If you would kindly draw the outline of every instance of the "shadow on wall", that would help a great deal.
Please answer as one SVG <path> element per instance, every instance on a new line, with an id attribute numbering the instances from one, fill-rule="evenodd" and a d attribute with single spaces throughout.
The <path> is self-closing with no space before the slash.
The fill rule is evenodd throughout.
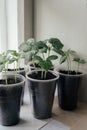
<path id="1" fill-rule="evenodd" d="M 85 76 L 84 74 L 82 81 L 79 91 L 79 101 L 87 103 L 87 73 Z"/>

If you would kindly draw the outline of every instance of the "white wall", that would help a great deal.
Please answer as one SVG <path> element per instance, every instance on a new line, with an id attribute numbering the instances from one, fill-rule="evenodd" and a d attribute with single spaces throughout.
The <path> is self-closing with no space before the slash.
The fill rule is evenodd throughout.
<path id="1" fill-rule="evenodd" d="M 50 0 L 35 0 L 35 37 L 37 40 L 52 37 L 57 37 L 64 43 L 67 48 L 71 48 L 75 50 L 85 57 L 87 60 L 87 53 L 86 49 L 87 39 L 87 5 L 85 1 L 85 0 Z"/>
<path id="2" fill-rule="evenodd" d="M 75 50 L 82 56 L 87 60 L 87 1 L 85 0 L 35 0 L 35 37 L 38 40 L 45 39 L 43 38 L 57 37 L 63 42 L 66 47 L 66 48 L 70 48 Z M 87 82 L 86 84 L 87 77 L 86 79 L 83 83 L 80 93 L 81 97 L 80 99 L 87 102 L 87 96 L 86 96 L 87 91 L 86 86 L 87 88 Z M 87 64 L 83 66 L 85 72 L 87 73 Z M 84 95 L 84 97 L 81 96 Z"/>

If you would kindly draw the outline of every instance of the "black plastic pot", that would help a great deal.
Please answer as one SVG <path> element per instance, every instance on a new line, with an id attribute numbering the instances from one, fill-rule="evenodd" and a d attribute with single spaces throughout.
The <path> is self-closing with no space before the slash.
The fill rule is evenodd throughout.
<path id="1" fill-rule="evenodd" d="M 26 71 L 25 73 L 25 68 L 19 68 L 19 71 L 18 69 L 17 73 L 23 75 L 25 78 Z M 12 69 L 9 68 L 6 73 L 11 74 L 15 74 L 16 73 L 16 70 Z M 24 93 L 25 87 L 23 87 L 22 98 L 22 100 L 21 105 L 25 104 L 24 103 L 23 99 L 24 101 Z M 5 73 L 4 71 L 3 73 Z"/>
<path id="2" fill-rule="evenodd" d="M 24 86 L 25 82 L 25 80 L 24 76 L 18 74 L 17 76 L 16 74 L 16 78 L 18 82 L 14 84 L 9 84 L 5 85 L 5 84 L 0 84 L 0 124 L 6 126 L 10 126 L 15 125 L 19 122 L 20 118 L 20 113 L 21 99 Z M 14 75 L 7 75 L 8 79 L 12 80 L 14 77 Z M 0 82 L 1 83 L 1 79 Z"/>
<path id="3" fill-rule="evenodd" d="M 39 79 L 34 79 L 33 77 L 35 73 L 35 71 L 31 71 L 33 72 L 29 73 L 26 75 L 29 89 L 31 96 L 32 100 L 33 112 L 35 118 L 40 119 L 46 119 L 51 117 L 52 115 L 52 109 L 54 97 L 55 90 L 56 86 L 56 82 L 58 78 L 58 74 L 57 76 L 54 72 L 50 71 L 49 70 L 49 75 L 52 76 L 51 80 L 49 76 L 49 79 L 45 80 L 47 79 L 43 80 Z M 38 69 L 38 73 L 41 73 L 40 69 L 39 71 Z M 38 74 L 36 74 L 37 76 L 38 78 Z"/>
<path id="4" fill-rule="evenodd" d="M 79 73 L 81 74 L 75 75 L 70 75 L 59 72 L 58 87 L 58 95 L 59 105 L 62 109 L 67 110 L 72 110 L 76 109 L 78 101 L 78 92 L 82 79 L 83 74 Z"/>

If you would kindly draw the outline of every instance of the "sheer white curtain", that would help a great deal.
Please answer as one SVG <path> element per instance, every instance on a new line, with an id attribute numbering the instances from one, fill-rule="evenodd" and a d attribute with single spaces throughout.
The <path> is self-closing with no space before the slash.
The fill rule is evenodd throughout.
<path id="1" fill-rule="evenodd" d="M 0 0 L 0 52 L 2 52 L 6 50 L 7 48 L 7 23 L 6 10 L 6 1 L 4 0 Z"/>
<path id="2" fill-rule="evenodd" d="M 24 0 L 0 0 L 0 53 L 8 49 L 15 49 L 17 50 L 19 42 L 22 42 L 24 39 Z"/>

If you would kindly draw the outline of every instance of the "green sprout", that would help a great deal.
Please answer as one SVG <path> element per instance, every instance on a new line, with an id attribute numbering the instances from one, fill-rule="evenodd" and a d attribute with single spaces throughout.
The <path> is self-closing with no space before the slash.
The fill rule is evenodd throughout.
<path id="1" fill-rule="evenodd" d="M 9 58 L 6 54 L 5 52 L 1 54 L 0 55 L 0 71 L 1 73 L 4 69 L 6 75 L 8 64 Z M 7 75 L 5 81 L 6 83 L 7 85 Z"/>
<path id="2" fill-rule="evenodd" d="M 19 65 L 20 67 L 19 62 L 20 58 L 24 57 L 23 56 L 23 53 L 20 53 L 15 50 L 6 50 L 8 51 L 1 54 L 0 55 L 0 72 L 5 71 L 5 74 L 7 74 L 8 69 L 8 65 L 13 63 L 14 65 L 14 69 L 15 73 L 16 75 L 17 73 L 19 69 Z M 8 84 L 7 79 L 7 75 L 6 77 L 6 81 L 5 79 L 6 83 L 7 84 Z M 15 82 L 16 82 L 16 76 L 15 74 Z M 17 64 L 17 68 L 15 64 L 15 62 Z"/>
<path id="3" fill-rule="evenodd" d="M 20 53 L 24 54 L 23 55 L 23 59 L 24 57 L 27 62 L 28 62 L 32 61 L 33 65 L 36 71 L 35 62 L 35 58 L 34 58 L 38 51 L 38 49 L 36 45 L 35 46 L 36 43 L 34 39 L 32 38 L 31 38 L 26 41 L 20 44 L 18 48 Z"/>
<path id="4" fill-rule="evenodd" d="M 7 55 L 9 58 L 8 64 L 12 64 L 13 62 L 14 66 L 14 71 L 16 75 L 17 73 L 19 70 L 20 64 L 19 60 L 24 57 L 23 53 L 18 52 L 15 50 L 8 50 L 7 53 Z M 15 83 L 16 81 L 16 76 L 15 77 Z"/>
<path id="5" fill-rule="evenodd" d="M 64 46 L 62 42 L 57 38 L 50 38 L 49 41 L 50 45 L 51 43 L 52 49 L 52 50 L 60 55 L 63 55 L 64 53 L 62 50 Z"/>
<path id="6" fill-rule="evenodd" d="M 68 49 L 67 51 L 63 51 L 63 56 L 62 54 L 60 60 L 60 64 L 61 64 L 65 62 L 67 62 L 68 74 L 72 73 L 71 72 L 71 70 L 72 66 L 71 68 L 71 63 L 72 59 L 71 61 L 72 56 L 76 53 L 74 50 Z"/>
<path id="7" fill-rule="evenodd" d="M 80 58 L 81 57 L 76 57 L 72 60 L 75 61 L 77 64 L 77 72 L 76 73 L 80 72 L 79 71 L 80 64 L 85 64 L 87 62 L 85 60 Z"/>

